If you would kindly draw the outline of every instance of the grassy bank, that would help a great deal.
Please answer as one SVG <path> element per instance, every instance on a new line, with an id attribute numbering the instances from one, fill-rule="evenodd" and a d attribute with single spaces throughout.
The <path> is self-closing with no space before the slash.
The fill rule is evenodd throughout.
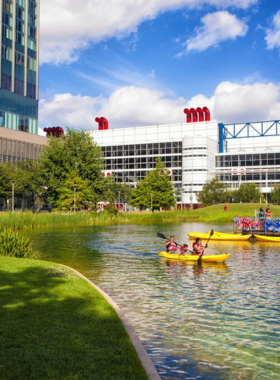
<path id="1" fill-rule="evenodd" d="M 259 210 L 260 204 L 244 204 L 228 204 L 228 208 L 227 213 L 223 211 L 223 205 L 212 206 L 196 210 L 175 211 L 153 212 L 142 212 L 120 213 L 116 216 L 110 215 L 104 212 L 96 213 L 86 213 L 88 212 L 66 214 L 58 213 L 45 213 L 33 214 L 29 212 L 4 212 L 0 213 L 0 225 L 15 229 L 32 228 L 54 226 L 81 225 L 101 225 L 149 223 L 176 222 L 190 222 L 194 221 L 201 222 L 232 223 L 234 215 L 243 216 L 255 216 L 255 210 Z M 271 208 L 273 215 L 280 215 L 280 206 L 272 206 Z"/>
<path id="2" fill-rule="evenodd" d="M 27 380 L 34 379 L 58 379 L 65 380 L 108 379 L 146 380 L 147 377 L 134 348 L 119 318 L 113 309 L 95 289 L 71 271 L 53 263 L 31 260 L 0 257 L 0 323 L 1 327 L 0 342 L 1 361 L 0 366 L 1 378 L 6 380 L 17 379 Z"/>
<path id="3" fill-rule="evenodd" d="M 195 210 L 190 211 L 188 219 L 191 220 L 201 222 L 205 222 L 226 223 L 232 223 L 235 215 L 240 216 L 255 216 L 255 211 L 259 210 L 262 205 L 266 210 L 267 204 L 251 203 L 240 203 L 238 204 L 227 204 L 228 208 L 226 212 L 224 212 L 224 204 L 212 206 Z M 271 210 L 273 215 L 280 215 L 280 206 L 276 206 L 272 205 Z"/>

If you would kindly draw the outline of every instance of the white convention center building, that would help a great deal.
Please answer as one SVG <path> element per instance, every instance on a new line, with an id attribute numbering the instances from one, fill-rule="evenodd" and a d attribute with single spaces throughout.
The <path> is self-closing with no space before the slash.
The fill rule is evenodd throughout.
<path id="1" fill-rule="evenodd" d="M 260 188 L 261 192 L 267 195 L 275 183 L 280 183 L 280 120 L 270 121 L 224 124 L 215 120 L 210 120 L 210 111 L 205 107 L 194 109 L 185 109 L 186 123 L 159 125 L 140 127 L 108 129 L 108 121 L 104 118 L 97 118 L 99 129 L 91 132 L 94 139 L 102 149 L 105 160 L 105 175 L 114 175 L 116 181 L 126 183 L 133 186 L 146 175 L 147 171 L 152 170 L 155 166 L 155 158 L 160 157 L 170 172 L 171 179 L 177 189 L 178 199 L 184 205 L 198 205 L 197 194 L 205 183 L 211 180 L 216 176 L 227 183 L 229 188 L 236 188 L 243 182 L 255 182 Z"/>

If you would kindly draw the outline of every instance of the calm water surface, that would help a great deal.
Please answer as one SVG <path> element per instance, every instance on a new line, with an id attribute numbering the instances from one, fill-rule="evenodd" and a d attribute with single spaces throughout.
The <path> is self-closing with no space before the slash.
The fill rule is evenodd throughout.
<path id="1" fill-rule="evenodd" d="M 192 264 L 167 260 L 156 255 L 163 246 L 164 240 L 157 238 L 156 233 L 161 232 L 167 235 L 174 234 L 178 243 L 187 243 L 187 232 L 196 231 L 206 232 L 212 228 L 231 232 L 231 228 L 202 224 L 180 224 L 116 226 L 97 227 L 87 226 L 41 229 L 23 232 L 30 237 L 41 254 L 41 258 L 68 265 L 78 270 L 99 286 L 112 297 L 128 317 L 155 364 L 162 379 L 280 379 L 280 278 L 280 244 L 253 242 L 235 242 L 227 243 L 210 241 L 208 251 L 212 253 L 227 252 L 232 253 L 225 264 L 203 264 L 200 268 Z"/>

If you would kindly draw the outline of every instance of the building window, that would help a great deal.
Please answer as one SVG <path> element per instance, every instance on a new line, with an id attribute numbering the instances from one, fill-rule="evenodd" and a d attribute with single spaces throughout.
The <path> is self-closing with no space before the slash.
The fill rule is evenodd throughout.
<path id="1" fill-rule="evenodd" d="M 2 23 L 5 24 L 10 27 L 13 27 L 13 21 L 12 16 L 8 13 L 3 11 L 2 16 Z"/>
<path id="2" fill-rule="evenodd" d="M 185 155 L 182 157 L 206 157 L 209 155 L 203 154 L 195 154 L 191 155 Z"/>
<path id="3" fill-rule="evenodd" d="M 29 24 L 35 27 L 37 27 L 37 20 L 36 16 L 33 16 L 35 15 L 29 13 L 28 16 L 28 20 Z"/>
<path id="4" fill-rule="evenodd" d="M 16 43 L 17 43 L 24 46 L 25 44 L 25 40 L 24 35 L 19 32 L 16 32 Z"/>
<path id="5" fill-rule="evenodd" d="M 12 40 L 12 29 L 4 25 L 2 25 L 2 36 L 8 39 Z"/>
<path id="6" fill-rule="evenodd" d="M 28 83 L 27 84 L 27 97 L 31 98 L 32 99 L 36 99 L 36 86 L 32 84 Z"/>
<path id="7" fill-rule="evenodd" d="M 25 33 L 25 26 L 24 22 L 20 19 L 16 19 L 16 30 L 22 33 Z"/>
<path id="8" fill-rule="evenodd" d="M 37 60 L 30 57 L 28 57 L 27 60 L 27 68 L 34 71 L 37 71 Z"/>
<path id="9" fill-rule="evenodd" d="M 9 61 L 12 61 L 12 50 L 8 47 L 2 44 L 2 58 Z"/>
<path id="10" fill-rule="evenodd" d="M 202 172 L 200 171 L 205 171 L 205 172 L 209 170 L 207 169 L 185 169 L 184 172 L 193 172 L 197 171 Z"/>
<path id="11" fill-rule="evenodd" d="M 24 9 L 20 7 L 17 4 L 16 9 L 16 16 L 17 18 L 22 20 L 25 21 L 25 13 Z"/>
<path id="12" fill-rule="evenodd" d="M 31 39 L 32 38 L 28 38 L 28 48 L 32 50 L 36 50 L 36 41 Z"/>
<path id="13" fill-rule="evenodd" d="M 11 91 L 11 89 L 12 77 L 8 75 L 2 73 L 1 76 L 1 88 L 5 90 Z"/>
<path id="14" fill-rule="evenodd" d="M 37 6 L 33 1 L 29 0 L 29 12 L 34 13 L 32 14 L 37 15 Z"/>
<path id="15" fill-rule="evenodd" d="M 190 147 L 189 148 L 185 148 L 182 150 L 207 150 L 207 147 Z"/>
<path id="16" fill-rule="evenodd" d="M 30 36 L 32 39 L 36 39 L 36 28 L 35 28 L 31 26 L 29 26 L 28 31 L 29 38 Z"/>
<path id="17" fill-rule="evenodd" d="M 13 13 L 13 6 L 11 1 L 9 0 L 3 0 L 3 10 L 7 11 L 5 12 Z"/>
<path id="18" fill-rule="evenodd" d="M 24 81 L 23 81 L 19 79 L 15 78 L 15 85 L 14 92 L 20 95 L 24 95 Z"/>
<path id="19" fill-rule="evenodd" d="M 21 53 L 16 51 L 15 54 L 15 63 L 21 66 L 24 66 L 24 55 Z"/>

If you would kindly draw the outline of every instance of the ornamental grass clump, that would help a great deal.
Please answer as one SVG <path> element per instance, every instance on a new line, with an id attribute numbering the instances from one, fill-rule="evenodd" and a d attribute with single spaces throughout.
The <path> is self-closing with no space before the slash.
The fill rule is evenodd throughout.
<path id="1" fill-rule="evenodd" d="M 1 226 L 0 231 L 0 256 L 5 256 L 21 258 L 30 258 L 34 259 L 38 256 L 38 252 L 33 249 L 30 239 L 23 236 L 19 236 L 18 233 L 10 229 Z"/>

